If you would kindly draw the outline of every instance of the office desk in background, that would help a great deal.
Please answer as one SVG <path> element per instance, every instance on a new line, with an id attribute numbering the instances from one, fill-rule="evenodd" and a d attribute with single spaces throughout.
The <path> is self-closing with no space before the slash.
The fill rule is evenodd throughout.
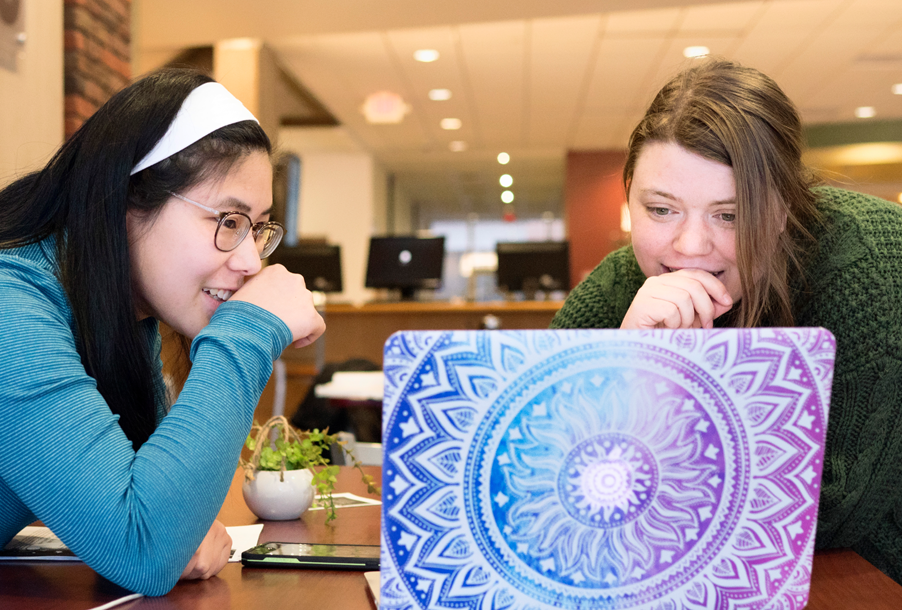
<path id="1" fill-rule="evenodd" d="M 216 577 L 207 581 L 179 583 L 168 595 L 157 598 L 145 598 L 116 607 L 125 610 L 288 610 L 319 609 L 342 610 L 371 610 L 375 607 L 368 594 L 363 573 L 319 570 L 241 568 L 241 564 L 231 563 Z M 104 580 L 82 564 L 30 564 L 0 565 L 0 607 L 4 610 L 84 610 L 104 604 L 129 593 Z M 902 588 L 851 550 L 834 550 L 815 553 L 809 610 L 897 610 L 902 607 Z M 325 526 L 323 511 L 308 512 L 300 521 L 266 522 L 259 541 L 379 544 L 380 505 L 341 509 L 332 526 Z M 258 521 L 244 504 L 241 494 L 242 471 L 237 471 L 219 518 L 226 526 L 253 524 Z M 342 467 L 337 490 L 366 495 L 365 487 L 353 469 Z M 377 467 L 367 467 L 367 471 L 378 478 L 382 470 Z"/>
<path id="2" fill-rule="evenodd" d="M 563 305 L 563 301 L 498 301 L 494 302 L 404 302 L 370 303 L 359 306 L 347 304 L 328 304 L 325 309 L 326 330 L 325 339 L 325 359 L 329 362 L 339 362 L 352 358 L 362 357 L 381 365 L 384 343 L 392 333 L 401 330 L 476 330 L 486 315 L 492 315 L 498 318 L 503 329 L 547 329 L 555 314 Z"/>
<path id="3" fill-rule="evenodd" d="M 285 414 L 291 417 L 309 389 L 322 363 L 340 363 L 352 359 L 363 358 L 381 367 L 384 343 L 390 335 L 399 330 L 477 330 L 486 315 L 495 315 L 504 329 L 547 329 L 555 314 L 563 305 L 563 301 L 423 302 L 408 302 L 376 302 L 357 305 L 342 303 L 328 303 L 322 310 L 327 327 L 326 334 L 312 345 L 301 349 L 287 348 L 281 356 L 287 376 L 287 396 L 285 402 Z M 272 413 L 275 395 L 275 383 L 271 379 L 261 398 L 255 418 L 259 421 L 266 421 Z"/>

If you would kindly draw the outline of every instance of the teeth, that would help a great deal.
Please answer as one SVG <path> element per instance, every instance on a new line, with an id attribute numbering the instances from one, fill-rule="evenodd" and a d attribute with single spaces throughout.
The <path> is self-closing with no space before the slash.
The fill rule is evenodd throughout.
<path id="1" fill-rule="evenodd" d="M 218 300 L 222 301 L 226 301 L 232 296 L 233 292 L 228 290 L 218 289 L 216 290 L 205 288 L 204 287 L 203 291 L 208 294 L 212 297 Z"/>

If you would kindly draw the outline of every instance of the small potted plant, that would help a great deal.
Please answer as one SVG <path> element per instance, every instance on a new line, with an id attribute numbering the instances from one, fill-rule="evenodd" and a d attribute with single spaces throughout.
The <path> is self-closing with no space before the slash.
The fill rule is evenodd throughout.
<path id="1" fill-rule="evenodd" d="M 274 416 L 262 425 L 253 425 L 245 446 L 253 452 L 249 460 L 240 459 L 240 464 L 245 470 L 245 479 L 242 490 L 245 501 L 253 513 L 262 519 L 273 520 L 297 519 L 309 508 L 317 494 L 327 514 L 326 523 L 336 518 L 332 495 L 339 466 L 331 465 L 328 458 L 332 444 L 345 445 L 336 434 L 329 434 L 325 431 L 299 431 L 292 426 L 284 416 Z M 351 454 L 347 454 L 360 473 L 369 493 L 380 495 L 380 490 L 375 484 L 371 475 L 365 474 L 359 461 Z M 277 432 L 276 439 L 270 440 L 272 430 Z"/>

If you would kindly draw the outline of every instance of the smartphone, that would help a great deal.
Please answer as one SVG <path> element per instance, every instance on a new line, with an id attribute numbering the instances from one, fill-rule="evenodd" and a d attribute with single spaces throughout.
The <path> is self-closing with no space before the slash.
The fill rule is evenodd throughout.
<path id="1" fill-rule="evenodd" d="M 269 542 L 249 549 L 243 552 L 241 561 L 244 566 L 257 567 L 359 570 L 378 570 L 380 566 L 380 545 L 311 544 L 303 543 Z"/>

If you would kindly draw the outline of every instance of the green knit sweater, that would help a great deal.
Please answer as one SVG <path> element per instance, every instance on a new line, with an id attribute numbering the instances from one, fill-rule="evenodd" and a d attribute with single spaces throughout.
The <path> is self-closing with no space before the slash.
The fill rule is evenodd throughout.
<path id="1" fill-rule="evenodd" d="M 837 348 L 817 536 L 817 548 L 850 547 L 902 584 L 902 206 L 869 196 L 828 187 L 815 188 L 825 223 L 813 231 L 819 246 L 806 271 L 809 290 L 794 297 L 794 313 L 797 326 L 827 328 L 836 336 Z M 644 279 L 630 245 L 608 255 L 571 293 L 551 324 L 553 328 L 618 328 Z"/>

